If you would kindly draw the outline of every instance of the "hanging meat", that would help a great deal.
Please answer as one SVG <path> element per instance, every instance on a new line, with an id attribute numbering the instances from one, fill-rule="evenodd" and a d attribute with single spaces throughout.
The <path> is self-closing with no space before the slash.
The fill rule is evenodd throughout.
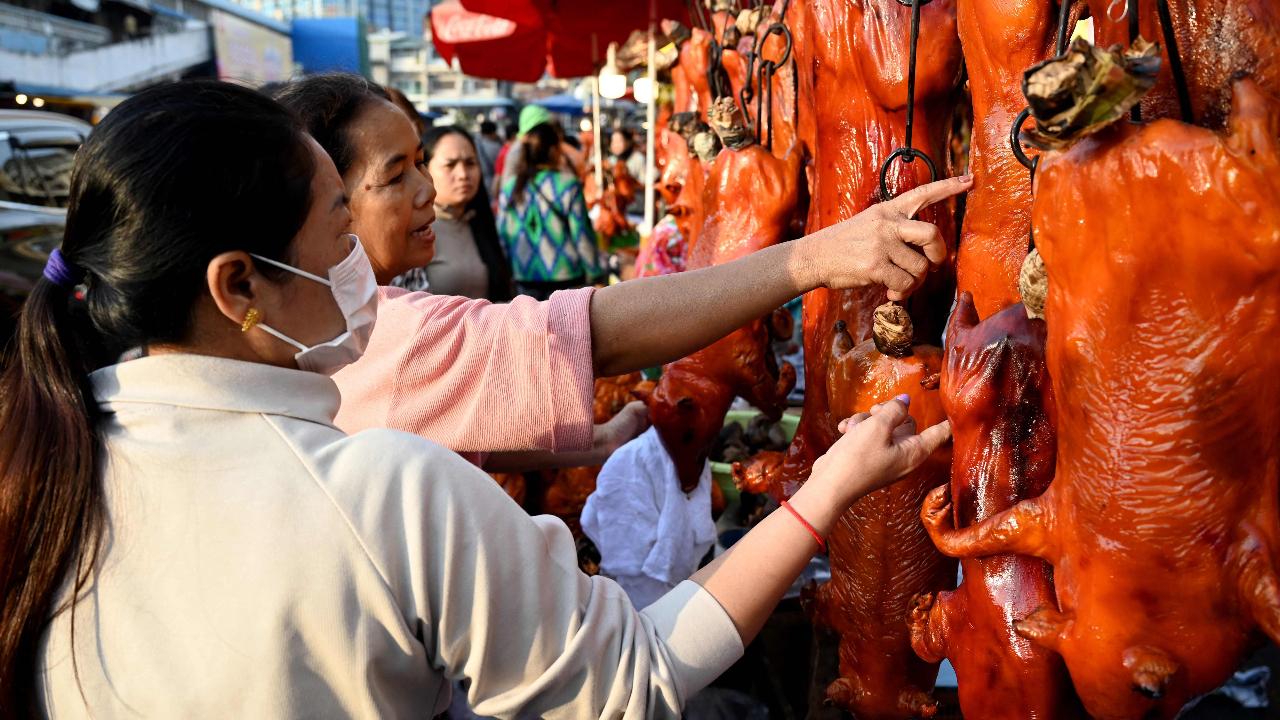
<path id="1" fill-rule="evenodd" d="M 967 526 L 1044 492 L 1053 476 L 1056 444 L 1052 395 L 1044 360 L 1045 321 L 1031 318 L 1022 304 L 1010 306 L 980 322 L 971 295 L 962 292 L 949 326 L 941 382 L 941 400 L 954 432 L 951 486 L 956 526 Z M 1016 634 L 1013 625 L 1042 607 L 1056 607 L 1050 565 L 1038 558 L 1008 554 L 963 560 L 961 586 L 953 592 L 921 595 L 914 603 L 911 619 L 912 645 L 921 658 L 932 661 L 950 658 L 958 678 L 960 706 L 965 716 L 987 720 L 1039 720 L 1081 717 L 1062 658 Z"/>
<path id="2" fill-rule="evenodd" d="M 1022 74 L 1028 67 L 1054 55 L 1058 9 L 1053 2 L 1042 0 L 959 0 L 957 10 L 958 32 L 963 47 L 972 106 L 972 131 L 968 169 L 975 177 L 974 189 L 967 196 L 957 263 L 957 288 L 972 293 L 979 316 L 986 318 L 1018 300 L 1017 277 L 1028 248 L 1030 227 L 1031 185 L 1028 169 L 1017 160 L 1010 146 L 1010 129 L 1027 103 L 1021 91 Z"/>
<path id="3" fill-rule="evenodd" d="M 950 479 L 950 452 L 939 452 L 902 480 L 862 498 L 842 516 L 828 538 L 832 578 L 818 590 L 815 620 L 839 632 L 840 677 L 827 690 L 827 697 L 862 720 L 932 717 L 937 708 L 930 696 L 939 660 L 923 661 L 912 652 L 908 623 L 909 602 L 916 594 L 934 592 L 955 586 L 956 562 L 936 551 L 919 520 L 919 507 L 926 493 Z M 875 310 L 873 338 L 858 345 L 842 322 L 833 330 L 828 384 L 834 391 L 830 411 L 843 419 L 904 394 L 910 397 L 909 412 L 919 428 L 929 427 L 946 419 L 938 392 L 942 350 L 934 346 L 913 345 L 911 319 L 902 305 L 886 304 Z"/>
<path id="4" fill-rule="evenodd" d="M 1189 115 L 1183 119 L 1214 130 L 1225 127 L 1231 103 L 1231 82 L 1238 77 L 1249 76 L 1270 94 L 1280 95 L 1280 5 L 1273 0 L 1090 0 L 1097 45 L 1129 44 L 1130 8 L 1136 6 L 1139 35 L 1149 41 L 1159 42 L 1164 59 L 1160 76 L 1155 87 L 1142 101 L 1142 114 L 1145 119 L 1182 117 L 1175 66 L 1170 51 L 1175 51 L 1186 82 Z M 1166 34 L 1166 25 L 1159 20 L 1162 10 L 1167 12 L 1172 36 Z"/>
<path id="5" fill-rule="evenodd" d="M 730 93 L 736 99 L 747 79 L 747 65 L 737 48 L 739 36 L 734 17 L 729 11 L 733 3 L 717 3 L 714 10 L 706 14 L 695 12 L 695 19 L 701 18 L 706 25 L 688 30 L 672 28 L 675 37 L 683 39 L 688 31 L 688 38 L 679 45 L 679 57 L 671 72 L 675 92 L 674 101 L 675 112 L 696 111 L 702 119 L 706 120 L 712 103 L 717 97 Z M 702 2 L 697 2 L 696 10 L 702 10 Z"/>
<path id="6" fill-rule="evenodd" d="M 775 420 L 786 407 L 786 398 L 796 379 L 791 365 L 778 366 L 770 346 L 770 323 L 767 318 L 753 321 L 710 346 L 665 367 L 663 375 L 649 401 L 650 417 L 674 462 L 680 481 L 686 492 L 697 485 L 711 446 L 722 427 L 725 413 L 736 395 L 744 398 Z M 797 195 L 798 160 L 780 160 L 752 141 L 734 101 L 728 97 L 717 100 L 711 111 L 711 124 L 725 145 L 710 168 L 703 199 L 705 222 L 694 243 L 690 246 L 687 268 L 695 269 L 724 263 L 784 240 Z"/>
<path id="7" fill-rule="evenodd" d="M 673 159 L 660 181 L 660 186 L 676 197 L 669 207 L 669 212 L 675 219 L 678 228 L 685 241 L 687 254 L 696 242 L 705 218 L 703 193 L 706 187 L 707 172 L 720 151 L 720 140 L 707 124 L 699 120 L 696 113 L 677 113 L 673 116 L 671 128 L 680 135 L 685 144 L 686 154 L 683 158 L 673 151 Z"/>
<path id="8" fill-rule="evenodd" d="M 881 199 L 880 168 L 906 137 L 908 69 L 911 45 L 911 9 L 891 0 L 855 4 L 837 0 L 792 3 L 785 18 L 791 34 L 799 91 L 798 132 L 811 160 L 808 231 L 812 232 L 851 217 Z M 805 409 L 787 458 L 772 483 L 777 495 L 791 495 L 808 474 L 814 460 L 833 443 L 837 418 L 829 411 L 829 397 L 851 389 L 827 387 L 827 363 L 834 324 L 842 320 L 856 343 L 869 337 L 873 309 L 886 300 L 883 290 L 833 291 L 818 289 L 804 296 Z M 956 29 L 956 0 L 934 0 L 921 8 L 915 75 L 913 146 L 940 164 L 947 155 L 947 136 L 959 94 L 961 55 Z M 935 272 L 908 304 L 920 339 L 938 343 L 953 294 L 953 277 L 949 268 Z M 886 187 L 893 195 L 931 180 L 926 163 L 918 158 L 907 164 L 899 158 L 887 166 Z M 947 239 L 954 236 L 951 203 L 941 203 L 923 211 L 918 218 L 936 224 Z M 946 173 L 945 165 L 938 165 L 939 178 Z"/>
<path id="9" fill-rule="evenodd" d="M 598 207 L 599 211 L 593 223 L 593 228 L 606 248 L 613 239 L 632 231 L 633 227 L 626 217 L 626 209 L 634 199 L 641 188 L 639 181 L 631 176 L 624 162 L 616 161 L 602 172 L 604 183 L 603 192 L 595 188 L 594 174 L 586 174 L 584 193 L 591 207 Z"/>
<path id="10" fill-rule="evenodd" d="M 539 485 L 529 503 L 533 511 L 557 516 L 565 522 L 575 537 L 581 536 L 580 516 L 588 496 L 595 491 L 600 466 L 563 468 L 542 472 Z M 652 390 L 655 383 L 644 379 L 639 372 L 619 376 L 596 378 L 594 386 L 593 419 L 595 424 L 606 423 L 619 413 L 627 403 L 637 399 L 645 399 Z M 524 495 L 524 482 L 514 483 L 511 479 L 494 476 L 514 498 L 517 488 L 522 499 Z"/>
<path id="11" fill-rule="evenodd" d="M 1054 482 L 1044 494 L 969 527 L 955 529 L 947 490 L 931 493 L 921 514 L 939 548 L 956 557 L 1019 553 L 1051 562 L 1060 611 L 1049 605 L 1015 625 L 1019 633 L 1062 655 L 1089 714 L 1100 719 L 1172 718 L 1188 699 L 1218 686 L 1232 673 L 1258 629 L 1280 641 L 1280 585 L 1274 565 L 1280 536 L 1275 459 L 1280 456 L 1280 397 L 1274 341 L 1280 327 L 1280 104 L 1248 80 L 1233 84 L 1233 111 L 1226 135 L 1167 119 L 1139 126 L 1122 122 L 1040 161 L 1033 214 L 1035 237 L 1049 275 L 1047 364 L 1057 402 L 1059 442 Z"/>

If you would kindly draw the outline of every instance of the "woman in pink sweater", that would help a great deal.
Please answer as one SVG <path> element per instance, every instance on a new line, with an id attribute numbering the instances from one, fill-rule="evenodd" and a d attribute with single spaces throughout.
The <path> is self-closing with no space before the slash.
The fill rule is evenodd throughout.
<path id="1" fill-rule="evenodd" d="M 589 452 L 593 446 L 592 395 L 594 377 L 617 375 L 670 362 L 710 344 L 732 330 L 817 287 L 854 288 L 877 284 L 887 286 L 891 300 L 905 298 L 945 257 L 946 245 L 935 225 L 911 219 L 920 208 L 969 189 L 971 177 L 936 182 L 869 209 L 847 221 L 721 266 L 593 288 L 557 292 L 544 303 L 523 296 L 507 304 L 381 288 L 376 326 L 365 356 L 334 376 L 344 400 L 336 421 L 347 433 L 377 427 L 399 429 L 427 437 L 483 465 L 486 454 L 501 451 Z M 434 188 L 424 166 L 421 142 L 405 114 L 387 100 L 383 90 L 355 75 L 320 75 L 293 83 L 276 93 L 276 99 L 300 115 L 309 132 L 331 156 L 345 184 L 353 216 L 352 231 L 361 238 L 381 286 L 412 267 L 426 266 L 433 253 Z M 561 464 L 582 464 L 577 457 Z"/>

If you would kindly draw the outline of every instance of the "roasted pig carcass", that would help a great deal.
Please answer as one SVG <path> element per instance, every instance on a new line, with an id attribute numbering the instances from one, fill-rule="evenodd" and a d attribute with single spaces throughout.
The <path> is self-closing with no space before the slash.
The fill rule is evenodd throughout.
<path id="1" fill-rule="evenodd" d="M 740 328 L 708 347 L 668 365 L 649 401 L 650 417 L 673 460 L 683 488 L 690 490 L 697 484 L 712 445 L 722 427 L 725 414 L 734 398 L 740 395 L 775 420 L 785 408 L 787 395 L 795 384 L 795 370 L 789 365 L 778 366 L 770 347 L 771 319 L 763 317 Z M 703 199 L 705 222 L 690 250 L 686 265 L 689 270 L 725 263 L 784 240 L 797 197 L 798 159 L 780 160 L 753 141 L 732 98 L 720 98 L 711 110 L 712 124 L 725 145 L 710 168 Z"/>
<path id="2" fill-rule="evenodd" d="M 712 104 L 718 97 L 728 95 L 736 99 L 747 79 L 746 61 L 737 50 L 738 33 L 734 26 L 735 18 L 724 8 L 711 13 L 712 31 L 701 28 L 682 29 L 675 35 L 679 40 L 679 55 L 676 63 L 671 69 L 675 94 L 673 103 L 675 112 L 694 111 L 705 121 Z M 715 51 L 719 53 L 719 66 L 713 66 Z M 720 86 L 719 91 L 711 86 L 713 79 Z M 714 44 L 719 50 L 713 50 Z"/>
<path id="3" fill-rule="evenodd" d="M 671 127 L 683 138 L 688 156 L 682 166 L 673 163 L 660 181 L 665 187 L 664 192 L 674 193 L 675 199 L 668 207 L 686 244 L 686 254 L 695 245 L 705 220 L 704 192 L 706 188 L 708 171 L 719 153 L 721 146 L 719 138 L 706 123 L 702 122 L 695 113 L 681 113 L 673 116 Z"/>
<path id="4" fill-rule="evenodd" d="M 1217 130 L 1225 126 L 1231 105 L 1231 84 L 1236 77 L 1249 76 L 1270 94 L 1280 95 L 1280 5 L 1273 0 L 1166 0 L 1188 92 L 1194 123 Z M 1169 52 L 1171 45 L 1166 39 L 1157 8 L 1157 0 L 1138 0 L 1139 36 L 1160 45 L 1164 60 L 1156 86 L 1142 100 L 1143 119 L 1180 118 L 1178 91 Z M 1125 2 L 1114 0 L 1089 0 L 1098 46 L 1129 45 L 1129 22 Z"/>
<path id="5" fill-rule="evenodd" d="M 792 3 L 785 20 L 791 32 L 798 87 L 798 134 L 811 160 L 808 228 L 811 232 L 849 218 L 882 199 L 878 184 L 881 165 L 905 141 L 907 86 L 911 9 L 891 0 L 852 4 L 838 0 Z M 805 295 L 803 318 L 806 390 L 804 411 L 792 447 L 773 484 L 777 495 L 790 495 L 808 475 L 813 462 L 833 443 L 836 419 L 828 409 L 827 366 L 833 324 L 841 320 L 857 343 L 870 337 L 872 311 L 886 299 L 883 290 L 835 291 L 820 289 Z M 956 0 L 934 0 L 921 8 L 916 74 L 913 145 L 935 161 L 940 177 L 946 174 L 947 138 L 959 93 L 961 51 L 956 29 Z M 952 267 L 936 271 L 908 304 L 920 339 L 938 343 L 953 294 Z M 931 180 L 926 164 L 918 159 L 906 164 L 897 159 L 888 169 L 886 181 L 890 193 L 898 193 Z M 947 239 L 955 235 L 951 203 L 941 203 L 924 210 L 918 218 L 936 224 Z"/>
<path id="6" fill-rule="evenodd" d="M 1010 145 L 1010 129 L 1027 103 L 1020 88 L 1025 69 L 1054 55 L 1059 4 L 1045 0 L 957 0 L 958 31 L 964 54 L 972 106 L 972 129 L 968 171 L 976 177 L 973 189 L 967 196 L 957 260 L 957 283 L 959 290 L 971 292 L 979 315 L 984 318 L 1019 300 L 1017 284 L 1019 271 L 1029 246 L 1031 199 L 1030 171 L 1017 160 Z"/>
<path id="7" fill-rule="evenodd" d="M 919 507 L 927 492 L 948 482 L 951 470 L 950 451 L 942 450 L 900 481 L 861 498 L 841 517 L 828 539 L 832 578 L 817 591 L 816 621 L 838 632 L 840 677 L 827 689 L 827 697 L 862 720 L 901 719 L 933 716 L 936 706 L 930 695 L 937 673 L 938 660 L 924 661 L 912 651 L 908 622 L 911 599 L 918 594 L 935 592 L 955 586 L 956 562 L 936 551 L 919 519 Z M 910 397 L 909 413 L 921 430 L 946 419 L 938 391 L 942 351 L 935 346 L 913 345 L 910 318 L 901 306 L 886 304 L 877 310 L 873 338 L 855 346 L 853 338 L 841 323 L 833 330 L 828 386 L 841 391 L 832 396 L 832 415 L 850 417 L 903 394 Z"/>
<path id="8" fill-rule="evenodd" d="M 1049 603 L 1014 626 L 1025 637 L 1062 655 L 1089 715 L 1102 719 L 1173 718 L 1188 700 L 1228 679 L 1259 630 L 1280 640 L 1280 586 L 1275 567 L 1280 530 L 1277 514 L 1280 400 L 1274 345 L 1280 322 L 1280 106 L 1250 81 L 1235 82 L 1229 132 L 1221 134 L 1166 118 L 1142 126 L 1120 122 L 1040 161 L 1032 223 L 1048 276 L 1047 363 L 1057 407 L 1058 448 L 1054 481 L 1044 494 L 968 527 L 955 528 L 948 490 L 931 493 L 922 512 L 938 547 L 952 556 L 977 557 L 1016 553 L 1041 558 L 1053 565 L 1058 608 Z"/>
<path id="9" fill-rule="evenodd" d="M 596 188 L 593 174 L 586 175 L 584 193 L 590 206 L 599 210 L 593 222 L 593 227 L 602 242 L 607 245 L 610 240 L 634 229 L 626 216 L 626 208 L 634 199 L 641 186 L 638 180 L 632 177 L 623 161 L 616 161 L 603 171 L 603 189 Z"/>
<path id="10" fill-rule="evenodd" d="M 949 325 L 941 379 L 941 400 L 954 432 L 951 486 L 956 526 L 967 526 L 1044 492 L 1053 476 L 1056 445 L 1052 392 L 1044 358 L 1046 327 L 1042 319 L 1030 319 L 1022 303 L 1010 306 L 980 322 L 971 295 L 962 293 Z M 990 720 L 1042 720 L 1081 717 L 1063 661 L 1057 654 L 1016 634 L 1013 624 L 1043 607 L 1056 607 L 1051 567 L 1042 559 L 1010 554 L 962 560 L 962 584 L 953 592 L 921 595 L 913 604 L 911 631 L 915 651 L 926 660 L 950 659 L 959 680 L 959 701 L 965 716 Z"/>

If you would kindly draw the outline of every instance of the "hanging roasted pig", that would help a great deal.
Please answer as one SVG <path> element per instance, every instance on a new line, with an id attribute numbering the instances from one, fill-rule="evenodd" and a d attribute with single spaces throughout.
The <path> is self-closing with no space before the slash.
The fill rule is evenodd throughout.
<path id="1" fill-rule="evenodd" d="M 949 325 L 941 381 L 941 400 L 954 433 L 951 484 L 956 526 L 968 526 L 1045 491 L 1053 477 L 1056 442 L 1052 394 L 1044 356 L 1046 328 L 1042 319 L 1031 319 L 1022 304 L 1012 305 L 980 322 L 972 297 L 962 292 Z M 960 706 L 965 716 L 990 720 L 1039 720 L 1081 717 L 1062 658 L 1016 633 L 1013 625 L 1043 607 L 1056 607 L 1050 565 L 1038 558 L 1006 554 L 962 560 L 962 584 L 953 592 L 921 595 L 913 604 L 911 627 L 912 645 L 921 657 L 934 662 L 949 657 L 958 677 Z"/>
<path id="2" fill-rule="evenodd" d="M 1166 118 L 1142 126 L 1119 122 L 1066 150 L 1045 154 L 1038 171 L 1033 217 L 1036 242 L 1048 273 L 1047 364 L 1057 405 L 1058 445 L 1055 478 L 1046 493 L 971 526 L 955 529 L 948 490 L 931 493 L 921 513 L 939 549 L 967 558 L 1020 552 L 1052 563 L 1057 602 L 1014 624 L 1020 634 L 1062 655 L 1089 714 L 1100 719 L 1173 718 L 1190 698 L 1215 688 L 1231 675 L 1258 630 L 1280 641 L 1280 581 L 1277 577 L 1280 398 L 1274 342 L 1280 322 L 1280 104 L 1248 80 L 1234 83 L 1229 129 L 1224 135 Z"/>
<path id="3" fill-rule="evenodd" d="M 795 383 L 795 369 L 785 364 L 779 367 L 770 348 L 770 319 L 762 317 L 704 349 L 667 366 L 649 402 L 650 417 L 673 460 L 682 485 L 687 492 L 697 484 L 710 449 L 723 424 L 724 416 L 734 398 L 740 395 L 775 420 L 786 407 L 786 397 Z M 689 250 L 688 270 L 726 263 L 785 239 L 797 193 L 798 160 L 780 160 L 755 143 L 744 124 L 735 102 L 728 97 L 717 100 L 711 111 L 712 126 L 725 145 L 710 168 L 703 197 L 705 223 Z"/>
<path id="4" fill-rule="evenodd" d="M 736 47 L 740 36 L 736 26 L 736 18 L 730 13 L 732 3 L 717 3 L 714 11 L 709 13 L 710 30 L 700 27 L 688 29 L 672 27 L 673 36 L 680 39 L 678 60 L 671 70 L 674 92 L 674 112 L 694 111 L 705 121 L 712 104 L 717 97 L 730 92 L 735 99 L 747 80 L 747 63 Z"/>
<path id="5" fill-rule="evenodd" d="M 808 231 L 812 232 L 851 217 L 880 200 L 879 170 L 889 155 L 905 141 L 911 9 L 891 0 L 864 4 L 830 0 L 790 4 L 785 21 L 790 30 L 798 84 L 798 133 L 810 159 Z M 883 290 L 833 291 L 818 289 L 805 295 L 803 317 L 806 387 L 804 412 L 787 458 L 770 484 L 777 495 L 791 495 L 808 475 L 812 462 L 833 444 L 837 419 L 829 410 L 829 395 L 848 390 L 827 388 L 827 364 L 835 322 L 843 321 L 856 343 L 870 337 L 872 311 L 886 299 Z M 946 174 L 947 138 L 959 92 L 961 53 L 956 32 L 956 0 L 934 0 L 921 8 L 916 74 L 913 145 L 938 163 L 939 178 Z M 938 343 L 953 294 L 953 275 L 949 268 L 935 272 L 908 304 L 920 339 Z M 918 159 L 908 163 L 894 161 L 887 170 L 886 185 L 894 195 L 931 180 L 926 164 Z M 955 236 L 950 202 L 925 209 L 918 218 L 936 224 L 947 239 Z"/>
<path id="6" fill-rule="evenodd" d="M 1015 156 L 1010 145 L 1010 129 L 1027 103 L 1021 91 L 1022 74 L 1027 68 L 1054 55 L 1058 4 L 1048 0 L 958 0 L 957 15 L 959 37 L 964 50 L 972 108 L 972 130 L 968 170 L 976 177 L 974 187 L 967 197 L 957 260 L 957 283 L 959 290 L 971 292 L 979 316 L 986 318 L 1019 300 L 1017 280 L 1028 246 L 1030 229 L 1031 183 L 1028 170 Z"/>
<path id="7" fill-rule="evenodd" d="M 912 652 L 907 618 L 912 597 L 954 587 L 956 562 L 936 551 L 919 519 L 919 506 L 928 491 L 949 481 L 951 454 L 941 450 L 901 481 L 864 497 L 842 516 L 828 538 L 832 578 L 817 591 L 815 620 L 839 633 L 840 677 L 827 690 L 827 697 L 862 720 L 932 717 L 937 707 L 930 694 L 938 668 L 938 659 L 926 662 Z M 831 412 L 846 418 L 902 394 L 910 397 L 909 412 L 919 428 L 929 427 L 946 419 L 938 391 L 942 351 L 934 346 L 914 345 L 911 318 L 902 306 L 887 303 L 876 310 L 872 339 L 854 346 L 854 339 L 842 322 L 833 329 L 828 382 L 833 391 Z"/>
<path id="8" fill-rule="evenodd" d="M 1138 0 L 1139 36 L 1159 45 L 1163 56 L 1162 71 L 1154 88 L 1142 100 L 1143 119 L 1178 118 L 1181 113 L 1178 84 L 1170 50 L 1176 50 L 1185 79 L 1191 120 L 1195 124 L 1217 130 L 1225 127 L 1231 105 L 1231 86 L 1234 79 L 1249 75 L 1265 92 L 1280 96 L 1280 5 L 1273 0 Z M 1129 46 L 1128 3 L 1124 0 L 1089 0 L 1097 45 L 1104 47 L 1116 44 Z M 1158 9 L 1158 4 L 1167 4 L 1173 36 L 1168 37 Z"/>

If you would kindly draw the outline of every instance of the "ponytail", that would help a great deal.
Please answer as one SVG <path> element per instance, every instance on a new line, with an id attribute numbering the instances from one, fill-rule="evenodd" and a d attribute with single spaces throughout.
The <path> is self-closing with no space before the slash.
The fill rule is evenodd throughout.
<path id="1" fill-rule="evenodd" d="M 50 619 L 57 610 L 55 602 L 70 572 L 74 571 L 70 601 L 78 596 L 97 557 L 105 516 L 102 486 L 99 480 L 100 442 L 95 429 L 94 404 L 78 342 L 88 339 L 72 330 L 71 289 L 41 278 L 22 309 L 15 345 L 0 379 L 0 717 L 35 717 L 43 714 L 36 691 L 38 647 Z"/>
<path id="2" fill-rule="evenodd" d="M 298 119 L 272 100 L 249 89 L 226 83 L 200 81 L 158 86 L 133 95 L 102 120 L 76 154 L 64 238 L 22 309 L 16 340 L 0 379 L 0 718 L 41 716 L 39 664 L 42 638 L 55 614 L 69 611 L 74 651 L 75 605 L 98 560 L 108 519 L 101 468 L 105 455 L 88 372 L 116 360 L 126 349 L 189 341 L 196 304 L 208 294 L 205 276 L 209 261 L 220 253 L 239 250 L 286 262 L 308 212 L 315 157 Z M 72 295 L 83 280 L 83 300 Z"/>

